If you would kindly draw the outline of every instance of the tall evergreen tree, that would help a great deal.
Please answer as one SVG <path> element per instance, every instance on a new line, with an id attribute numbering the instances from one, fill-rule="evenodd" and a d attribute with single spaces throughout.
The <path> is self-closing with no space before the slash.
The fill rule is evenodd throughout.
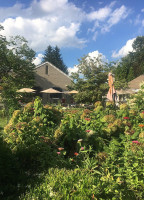
<path id="1" fill-rule="evenodd" d="M 47 62 L 53 63 L 54 61 L 54 57 L 53 53 L 54 55 L 53 48 L 49 45 L 45 51 L 43 59 L 43 62 L 49 61 Z"/>
<path id="2" fill-rule="evenodd" d="M 46 62 L 47 61 L 51 63 L 55 66 L 61 70 L 65 73 L 68 74 L 67 66 L 64 64 L 60 51 L 60 50 L 57 45 L 56 47 L 55 45 L 54 49 L 50 44 L 45 51 L 44 58 L 43 57 L 43 62 Z"/>

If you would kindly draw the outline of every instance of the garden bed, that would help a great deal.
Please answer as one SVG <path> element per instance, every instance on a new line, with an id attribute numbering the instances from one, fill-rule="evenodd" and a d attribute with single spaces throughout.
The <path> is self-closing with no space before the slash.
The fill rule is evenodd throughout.
<path id="1" fill-rule="evenodd" d="M 133 104 L 121 104 L 119 109 L 113 103 L 107 102 L 105 108 L 100 102 L 96 102 L 94 110 L 78 108 L 65 110 L 47 105 L 43 106 L 40 99 L 36 99 L 33 103 L 29 103 L 20 110 L 14 112 L 12 117 L 9 122 L 4 128 L 4 133 L 1 134 L 3 139 L 1 142 L 1 159 L 7 168 L 2 165 L 0 166 L 3 171 L 2 176 L 3 182 L 7 184 L 6 188 L 1 181 L 1 192 L 0 190 L 1 199 L 57 199 L 61 200 L 66 199 L 89 199 L 96 199 L 100 200 L 105 199 L 118 199 L 127 200 L 131 199 L 138 200 L 144 199 L 144 126 L 143 93 L 139 92 L 137 96 L 133 97 Z"/>

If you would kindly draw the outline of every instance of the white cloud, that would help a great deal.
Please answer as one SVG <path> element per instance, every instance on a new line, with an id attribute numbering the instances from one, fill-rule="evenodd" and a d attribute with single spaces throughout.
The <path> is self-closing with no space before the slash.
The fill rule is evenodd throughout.
<path id="1" fill-rule="evenodd" d="M 122 19 L 126 18 L 128 14 L 128 11 L 124 5 L 119 8 L 115 9 L 113 13 L 112 13 L 110 18 L 108 22 L 112 25 L 116 24 Z"/>
<path id="2" fill-rule="evenodd" d="M 107 7 L 103 8 L 102 8 L 97 11 L 94 11 L 88 14 L 88 16 L 87 16 L 90 21 L 93 20 L 91 21 L 96 20 L 103 21 L 104 20 L 109 16 L 111 12 L 111 8 Z"/>
<path id="3" fill-rule="evenodd" d="M 82 48 L 87 44 L 87 39 L 80 37 L 78 33 L 81 33 L 81 25 L 86 22 L 89 23 L 89 28 L 92 24 L 93 27 L 88 29 L 88 31 L 93 33 L 92 40 L 96 40 L 97 36 L 101 31 L 104 32 L 109 31 L 112 26 L 116 24 L 121 20 L 126 18 L 129 13 L 125 6 L 121 6 L 121 7 L 114 10 L 114 7 L 116 3 L 115 1 L 104 7 L 98 8 L 100 9 L 95 9 L 91 12 L 87 13 L 83 10 L 67 0 L 33 0 L 29 6 L 25 7 L 24 4 L 17 3 L 11 7 L 0 7 L 0 15 L 1 23 L 5 29 L 1 32 L 6 36 L 12 36 L 19 35 L 23 36 L 28 40 L 30 47 L 37 51 L 42 51 L 46 49 L 48 45 L 63 47 L 73 47 Z"/>
<path id="4" fill-rule="evenodd" d="M 132 45 L 134 41 L 136 38 L 135 38 L 128 40 L 124 46 L 117 52 L 115 50 L 112 54 L 112 57 L 115 58 L 126 56 L 128 53 L 133 51 Z"/>
<path id="5" fill-rule="evenodd" d="M 91 12 L 92 13 L 87 14 L 87 17 L 90 22 L 94 21 L 94 23 L 93 27 L 88 29 L 88 33 L 91 32 L 94 34 L 93 39 L 94 40 L 96 40 L 96 37 L 99 32 L 104 33 L 109 32 L 112 27 L 120 22 L 126 18 L 130 13 L 131 12 L 130 9 L 129 9 L 123 5 L 121 7 L 114 9 L 116 2 L 114 1 L 109 4 L 109 5 L 99 9 Z"/>
<path id="6" fill-rule="evenodd" d="M 100 54 L 99 51 L 95 50 L 97 51 L 95 51 L 88 53 L 88 55 L 91 59 L 95 60 L 93 59 L 97 59 L 100 55 L 102 56 L 101 52 Z"/>
<path id="7" fill-rule="evenodd" d="M 68 0 L 55 0 L 54 4 L 52 0 L 39 0 L 41 1 L 34 0 L 29 7 L 25 8 L 22 4 L 16 4 L 12 7 L 6 8 L 0 8 L 0 15 L 3 20 L 1 24 L 4 26 L 4 31 L 2 31 L 2 34 L 8 37 L 9 36 L 14 35 L 12 36 L 19 35 L 23 36 L 29 41 L 30 47 L 37 51 L 41 51 L 45 50 L 48 45 L 52 45 L 53 46 L 57 45 L 60 47 L 71 47 L 71 46 L 80 48 L 85 46 L 86 40 L 77 36 L 80 29 L 81 24 L 85 17 L 85 13 L 79 8 L 78 8 L 73 4 L 68 2 Z"/>
<path id="8" fill-rule="evenodd" d="M 1 22 L 7 18 L 21 16 L 19 15 L 23 15 L 23 5 L 19 3 L 16 3 L 14 6 L 10 7 L 0 7 L 0 18 Z"/>
<path id="9" fill-rule="evenodd" d="M 106 32 L 110 31 L 110 28 L 121 21 L 121 20 L 126 18 L 128 15 L 130 11 L 123 5 L 121 7 L 114 10 L 111 14 L 107 22 L 103 27 L 101 30 L 102 32 Z"/>
<path id="10" fill-rule="evenodd" d="M 38 54 L 35 58 L 33 62 L 36 66 L 37 65 L 41 64 L 42 60 L 42 58 L 45 56 L 42 54 Z"/>
<path id="11" fill-rule="evenodd" d="M 92 61 L 97 63 L 98 64 L 103 63 L 101 62 L 106 62 L 107 60 L 105 56 L 106 55 L 104 55 L 97 50 L 89 53 L 88 52 L 88 57 L 86 59 L 89 63 L 92 59 Z"/>
<path id="12" fill-rule="evenodd" d="M 69 75 L 73 74 L 71 73 L 76 73 L 78 70 L 78 68 L 76 64 L 74 67 L 70 68 L 68 68 Z"/>
<path id="13" fill-rule="evenodd" d="M 97 10 L 93 11 L 88 14 L 87 15 L 88 20 L 92 21 L 95 20 L 102 21 L 106 20 L 107 17 L 109 17 L 112 11 L 112 9 L 116 2 L 114 1 L 112 1 L 109 5 L 102 8 L 100 8 Z"/>
<path id="14" fill-rule="evenodd" d="M 97 30 L 94 34 L 92 39 L 95 41 L 96 41 L 98 35 L 98 31 Z"/>
<path id="15" fill-rule="evenodd" d="M 142 10 L 141 8 L 141 12 L 144 12 L 144 7 Z"/>
<path id="16" fill-rule="evenodd" d="M 63 7 L 64 6 L 65 6 L 68 1 L 66 0 L 55 0 L 55 4 L 53 1 L 54 0 L 41 0 L 40 3 L 40 5 L 42 9 L 43 10 L 47 12 L 52 12 L 59 8 Z"/>

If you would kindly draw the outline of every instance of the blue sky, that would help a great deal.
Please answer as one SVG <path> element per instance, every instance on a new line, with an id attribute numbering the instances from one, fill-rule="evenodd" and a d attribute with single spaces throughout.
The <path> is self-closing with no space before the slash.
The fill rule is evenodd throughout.
<path id="1" fill-rule="evenodd" d="M 70 72 L 76 70 L 74 66 L 78 64 L 78 59 L 88 54 L 90 55 L 97 56 L 100 52 L 108 61 L 116 60 L 126 55 L 130 51 L 132 51 L 132 44 L 135 38 L 138 36 L 144 35 L 144 0 L 118 0 L 114 1 L 108 0 L 34 0 L 0 0 L 0 22 L 4 27 L 4 31 L 0 33 L 4 35 L 8 38 L 9 36 L 20 35 L 25 37 L 28 41 L 31 48 L 37 52 L 36 57 L 35 64 L 39 64 L 42 58 L 44 51 L 48 45 L 57 46 L 61 49 L 62 56 L 65 63 L 68 67 Z"/>

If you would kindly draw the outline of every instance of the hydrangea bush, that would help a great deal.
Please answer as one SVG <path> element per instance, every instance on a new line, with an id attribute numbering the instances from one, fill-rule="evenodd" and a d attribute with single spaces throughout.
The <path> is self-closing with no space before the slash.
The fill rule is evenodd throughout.
<path id="1" fill-rule="evenodd" d="M 73 109 L 57 110 L 48 105 L 43 107 L 40 98 L 26 105 L 23 110 L 15 111 L 9 123 L 4 129 L 4 140 L 7 142 L 14 153 L 21 152 L 23 164 L 26 160 L 27 164 L 33 163 L 41 169 L 48 169 L 46 173 L 39 175 L 44 179 L 34 187 L 32 186 L 27 191 L 26 195 L 22 195 L 20 199 L 119 199 L 123 200 L 128 199 L 133 199 L 135 200 L 144 199 L 144 138 L 144 107 L 144 94 L 143 89 L 134 95 L 128 104 L 121 104 L 119 108 L 115 106 L 112 102 L 107 102 L 104 107 L 100 102 L 95 102 L 95 109 Z M 40 165 L 36 165 L 33 161 L 40 163 Z"/>

